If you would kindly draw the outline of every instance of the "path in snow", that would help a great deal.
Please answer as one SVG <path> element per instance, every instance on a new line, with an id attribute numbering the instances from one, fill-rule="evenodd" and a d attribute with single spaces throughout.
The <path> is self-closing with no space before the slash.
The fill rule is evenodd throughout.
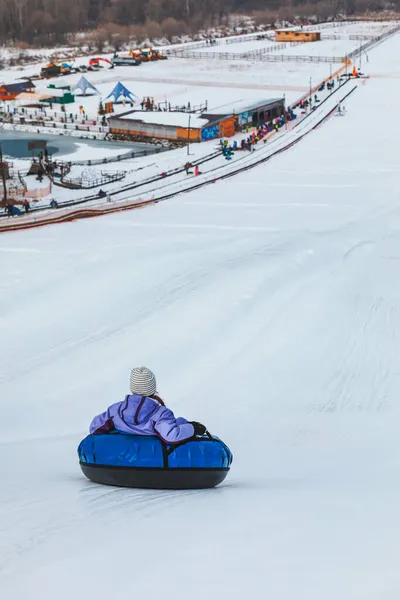
<path id="1" fill-rule="evenodd" d="M 211 81 L 195 80 L 191 81 L 186 79 L 151 77 L 147 77 L 135 76 L 130 80 L 136 82 L 162 83 L 169 84 L 175 84 L 189 86 L 202 87 L 242 89 L 249 90 L 250 85 L 252 89 L 259 90 L 292 91 L 307 91 L 309 87 L 302 85 L 289 85 L 269 84 L 247 83 L 242 83 L 218 81 Z M 112 81 L 116 78 L 110 78 L 109 81 Z M 102 83 L 107 82 L 103 78 Z"/>

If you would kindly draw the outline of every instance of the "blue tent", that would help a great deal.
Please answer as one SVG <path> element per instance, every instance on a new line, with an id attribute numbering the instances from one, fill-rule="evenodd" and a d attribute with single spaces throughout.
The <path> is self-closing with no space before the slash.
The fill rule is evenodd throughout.
<path id="1" fill-rule="evenodd" d="M 118 102 L 118 101 L 121 96 L 126 99 L 131 100 L 129 101 L 134 102 L 137 97 L 131 92 L 130 92 L 120 81 L 115 87 L 111 93 L 106 97 L 108 98 L 112 97 L 114 98 L 114 102 Z"/>

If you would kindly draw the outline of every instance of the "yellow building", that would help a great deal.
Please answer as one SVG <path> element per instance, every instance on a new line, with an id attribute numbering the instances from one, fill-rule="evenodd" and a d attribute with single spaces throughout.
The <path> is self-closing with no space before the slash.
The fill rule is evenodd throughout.
<path id="1" fill-rule="evenodd" d="M 275 31 L 275 40 L 278 42 L 313 42 L 321 40 L 321 32 L 314 32 L 298 30 L 288 30 L 279 30 Z"/>

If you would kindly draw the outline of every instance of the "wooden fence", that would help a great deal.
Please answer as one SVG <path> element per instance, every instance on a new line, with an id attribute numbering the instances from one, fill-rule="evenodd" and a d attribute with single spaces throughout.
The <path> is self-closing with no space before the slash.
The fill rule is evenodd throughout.
<path id="1" fill-rule="evenodd" d="M 359 46 L 345 56 L 329 56 L 307 55 L 275 54 L 276 52 L 288 47 L 288 45 L 297 45 L 299 42 L 286 42 L 268 47 L 261 50 L 250 51 L 242 54 L 236 53 L 208 52 L 180 51 L 176 51 L 175 56 L 182 58 L 214 60 L 226 60 L 230 61 L 239 60 L 256 60 L 264 62 L 287 62 L 310 63 L 335 63 L 339 64 L 357 56 L 383 41 L 388 37 L 400 30 L 399 25 L 378 36 L 362 35 L 353 35 L 348 38 L 354 40 L 365 41 L 365 43 Z M 335 35 L 330 39 L 336 39 Z M 341 39 L 340 35 L 336 38 Z"/>

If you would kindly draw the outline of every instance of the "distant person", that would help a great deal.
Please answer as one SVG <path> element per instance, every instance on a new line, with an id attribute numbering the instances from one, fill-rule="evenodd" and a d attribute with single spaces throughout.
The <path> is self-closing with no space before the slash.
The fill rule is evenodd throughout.
<path id="1" fill-rule="evenodd" d="M 184 166 L 184 167 L 186 174 L 187 175 L 192 174 L 192 171 L 190 171 L 190 167 L 191 169 L 193 165 L 189 162 L 187 162 Z"/>
<path id="2" fill-rule="evenodd" d="M 157 393 L 156 379 L 154 373 L 146 367 L 135 367 L 131 369 L 130 380 L 130 394 L 126 395 L 123 401 L 112 404 L 107 410 L 94 418 L 90 425 L 90 433 L 95 434 L 107 433 L 114 430 L 128 434 L 150 436 L 156 435 L 163 441 L 169 444 L 175 444 L 206 434 L 206 426 L 194 421 L 189 422 L 184 418 L 180 417 L 176 418 L 171 410 L 166 407 L 163 401 Z"/>

